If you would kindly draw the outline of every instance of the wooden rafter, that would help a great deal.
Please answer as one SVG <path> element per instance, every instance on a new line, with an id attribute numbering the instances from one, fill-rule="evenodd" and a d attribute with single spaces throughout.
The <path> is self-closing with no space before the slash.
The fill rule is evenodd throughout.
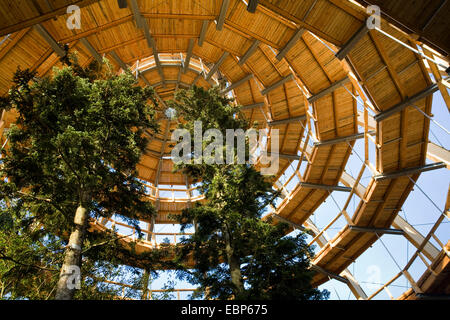
<path id="1" fill-rule="evenodd" d="M 222 0 L 222 4 L 219 16 L 218 15 L 216 29 L 220 32 L 223 28 L 228 8 L 230 4 L 230 0 Z"/>
<path id="2" fill-rule="evenodd" d="M 286 44 L 279 52 L 276 57 L 277 60 L 282 60 L 290 49 L 294 46 L 297 41 L 301 38 L 303 34 L 306 30 L 302 28 L 298 30 L 294 33 L 294 34 Z"/>
<path id="3" fill-rule="evenodd" d="M 223 53 L 219 59 L 210 70 L 207 75 L 206 74 L 205 80 L 210 80 L 213 75 L 219 70 L 219 68 L 228 56 L 229 54 L 229 52 L 225 52 L 227 51 L 223 52 Z"/>
<path id="4" fill-rule="evenodd" d="M 252 44 L 242 57 L 241 57 L 239 61 L 239 65 L 243 65 L 250 57 L 255 51 L 258 47 L 260 43 L 260 41 L 258 40 L 254 40 Z"/>
<path id="5" fill-rule="evenodd" d="M 35 29 L 50 46 L 60 57 L 64 57 L 66 54 L 65 50 L 61 47 L 48 31 L 40 24 L 36 24 L 34 27 Z"/>

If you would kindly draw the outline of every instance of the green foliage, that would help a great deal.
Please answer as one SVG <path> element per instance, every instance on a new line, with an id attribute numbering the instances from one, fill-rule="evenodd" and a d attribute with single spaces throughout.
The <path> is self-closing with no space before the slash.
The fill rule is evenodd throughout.
<path id="1" fill-rule="evenodd" d="M 0 225 L 0 299 L 32 299 L 45 300 L 54 298 L 55 291 L 64 254 L 64 241 L 36 224 L 27 225 L 24 220 L 13 216 L 6 206 L 1 205 L 0 216 L 4 220 L 8 219 L 9 223 Z M 120 249 L 116 242 L 117 236 L 112 234 L 91 235 L 86 242 L 86 247 L 81 270 L 81 289 L 76 292 L 74 299 L 92 299 L 99 300 L 116 298 L 122 295 L 120 288 L 108 285 L 105 281 L 113 279 L 125 283 L 130 281 L 130 273 L 125 274 L 118 268 L 120 261 L 116 259 L 103 259 L 107 256 L 113 257 Z M 91 246 L 91 243 L 103 243 L 108 240 L 108 246 Z"/>
<path id="2" fill-rule="evenodd" d="M 308 270 L 310 257 L 312 253 L 306 245 L 303 233 L 295 237 L 287 236 L 289 227 L 285 224 L 272 225 L 271 221 L 260 220 L 263 214 L 278 195 L 271 187 L 271 177 L 263 177 L 253 166 L 246 164 L 203 164 L 178 164 L 177 169 L 202 182 L 201 190 L 206 200 L 205 204 L 197 204 L 192 208 L 184 210 L 181 216 L 176 217 L 184 229 L 194 224 L 196 228 L 195 234 L 184 242 L 179 255 L 180 261 L 186 260 L 192 255 L 195 265 L 193 270 L 181 269 L 180 276 L 199 286 L 195 297 L 226 299 L 322 299 L 327 297 L 327 292 L 322 292 L 311 287 L 312 272 Z M 231 105 L 230 100 L 221 96 L 217 88 L 207 91 L 201 88 L 195 87 L 189 91 L 183 90 L 177 93 L 176 99 L 171 105 L 177 112 L 182 121 L 179 126 L 188 129 L 193 135 L 194 121 L 203 121 L 203 132 L 211 128 L 219 129 L 225 135 L 226 129 L 248 129 L 251 125 L 240 117 L 236 117 L 240 109 Z"/>
<path id="3" fill-rule="evenodd" d="M 136 166 L 148 142 L 144 135 L 144 130 L 157 131 L 158 127 L 154 119 L 154 108 L 156 104 L 153 88 L 140 88 L 130 71 L 120 75 L 113 74 L 108 64 L 92 65 L 85 69 L 74 63 L 70 66 L 55 71 L 53 76 L 40 79 L 32 72 L 18 69 L 14 77 L 14 84 L 8 95 L 0 99 L 0 108 L 17 111 L 18 117 L 7 133 L 8 148 L 2 151 L 0 176 L 5 177 L 0 183 L 1 208 L 0 220 L 11 227 L 2 229 L 0 233 L 0 262 L 8 264 L 0 271 L 1 281 L 12 282 L 16 288 L 11 292 L 13 297 L 42 298 L 52 297 L 55 280 L 59 274 L 39 268 L 57 269 L 61 266 L 63 253 L 68 236 L 73 228 L 76 208 L 81 205 L 88 209 L 90 218 L 110 217 L 115 214 L 119 215 L 140 232 L 137 218 L 148 219 L 154 214 L 154 207 L 144 199 L 145 187 L 137 178 Z M 101 234 L 89 233 L 84 244 L 84 276 L 91 275 L 93 279 L 77 294 L 78 298 L 96 297 L 99 282 L 94 279 L 112 274 L 119 263 L 120 252 L 125 252 L 126 248 L 120 248 L 115 234 Z M 102 270 L 106 274 L 101 277 L 93 270 Z M 34 286 L 41 286 L 37 293 L 33 294 Z"/>

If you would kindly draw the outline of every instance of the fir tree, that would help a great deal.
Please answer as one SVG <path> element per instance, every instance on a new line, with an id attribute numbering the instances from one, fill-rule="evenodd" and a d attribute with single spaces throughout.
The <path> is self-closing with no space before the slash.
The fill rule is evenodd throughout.
<path id="1" fill-rule="evenodd" d="M 195 265 L 193 270 L 183 269 L 180 273 L 180 277 L 186 277 L 190 282 L 199 286 L 196 295 L 208 298 L 229 299 L 322 299 L 327 297 L 327 291 L 322 292 L 311 287 L 310 282 L 313 272 L 308 269 L 312 252 L 306 245 L 305 235 L 301 233 L 296 236 L 286 236 L 289 228 L 286 224 L 271 224 L 272 220 L 262 221 L 262 216 L 278 195 L 271 186 L 271 177 L 262 176 L 251 164 L 208 164 L 204 161 L 197 163 L 192 161 L 188 163 L 178 163 L 176 169 L 182 171 L 196 181 L 202 181 L 200 189 L 206 200 L 205 204 L 197 204 L 192 208 L 184 210 L 181 216 L 174 216 L 182 225 L 182 229 L 195 225 L 195 234 L 184 242 L 179 257 L 181 261 L 192 255 Z M 186 129 L 194 136 L 194 121 L 202 121 L 202 133 L 211 128 L 219 129 L 225 137 L 226 129 L 249 129 L 250 125 L 239 112 L 239 107 L 231 105 L 231 100 L 221 95 L 217 87 L 208 91 L 194 86 L 190 91 L 182 90 L 177 93 L 171 106 L 176 109 L 180 120 L 179 127 Z M 203 141 L 203 151 L 207 146 L 209 141 Z M 216 152 L 222 153 L 226 150 L 225 146 Z M 248 161 L 248 139 L 246 156 Z M 193 152 L 190 159 L 194 159 Z M 234 146 L 235 156 L 237 151 Z"/>
<path id="2" fill-rule="evenodd" d="M 156 103 L 153 88 L 141 88 L 129 71 L 119 75 L 113 74 L 108 64 L 93 65 L 85 69 L 76 64 L 55 71 L 53 76 L 40 79 L 28 70 L 16 72 L 13 86 L 6 97 L 2 97 L 0 107 L 9 110 L 13 108 L 18 112 L 17 122 L 7 132 L 8 148 L 2 151 L 2 157 L 0 192 L 7 206 L 6 211 L 23 223 L 40 225 L 47 234 L 52 234 L 61 239 L 61 246 L 66 245 L 56 292 L 56 299 L 72 299 L 75 291 L 67 286 L 72 266 L 80 267 L 85 246 L 89 219 L 93 218 L 110 217 L 114 214 L 120 215 L 140 232 L 137 218 L 148 219 L 155 213 L 152 205 L 144 199 L 146 189 L 137 178 L 136 166 L 147 144 L 144 131 L 156 132 L 158 128 L 154 118 L 153 107 Z M 89 255 L 96 250 L 90 250 Z"/>

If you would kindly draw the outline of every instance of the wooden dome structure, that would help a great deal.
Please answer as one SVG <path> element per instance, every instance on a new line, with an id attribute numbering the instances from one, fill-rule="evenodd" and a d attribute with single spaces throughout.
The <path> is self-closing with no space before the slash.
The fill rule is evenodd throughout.
<path id="1" fill-rule="evenodd" d="M 225 83 L 224 93 L 234 97 L 248 119 L 256 122 L 269 133 L 274 129 L 279 129 L 280 165 L 273 187 L 283 190 L 283 199 L 270 215 L 298 229 L 308 228 L 315 234 L 311 243 L 320 247 L 312 263 L 317 272 L 313 285 L 320 285 L 332 278 L 346 283 L 358 299 L 369 299 L 347 268 L 384 233 L 401 233 L 418 249 L 415 258 L 425 256 L 430 262 L 429 272 L 417 282 L 408 274 L 408 266 L 398 274 L 410 280 L 413 290 L 400 298 L 417 298 L 421 295 L 450 290 L 448 243 L 437 249 L 429 240 L 433 233 L 423 236 L 399 216 L 398 212 L 422 172 L 450 166 L 449 152 L 428 141 L 433 93 L 440 90 L 450 111 L 447 75 L 437 61 L 448 67 L 450 3 L 428 0 L 425 13 L 407 1 L 383 1 L 314 0 L 294 1 L 266 0 L 194 0 L 190 1 L 168 0 L 90 0 L 10 1 L 0 3 L 0 36 L 4 37 L 0 45 L 0 94 L 6 94 L 17 66 L 34 70 L 41 76 L 49 75 L 64 54 L 63 45 L 67 45 L 70 52 L 77 52 L 80 63 L 86 66 L 91 60 L 107 57 L 118 71 L 130 68 L 142 86 L 154 86 L 162 109 L 158 114 L 161 132 L 152 137 L 138 168 L 140 178 L 148 183 L 150 199 L 158 209 L 156 221 L 149 221 L 148 239 L 139 242 L 138 250 L 151 250 L 155 245 L 152 241 L 152 224 L 173 223 L 167 216 L 203 199 L 184 175 L 172 172 L 170 133 L 176 124 L 167 114 L 165 101 L 171 99 L 176 90 L 194 85 L 208 87 Z M 325 229 L 319 230 L 309 218 L 332 192 L 347 192 L 361 199 L 352 215 L 347 210 L 349 199 Z M 345 169 L 357 139 L 362 139 L 365 145 L 358 176 L 352 177 Z M 380 28 L 393 39 L 376 30 L 367 29 L 366 5 L 377 4 L 384 13 Z M 325 239 L 324 232 L 339 218 L 345 219 L 346 225 L 333 239 Z M 74 13 L 66 10 L 71 5 L 79 6 L 81 14 L 80 28 L 69 29 L 67 25 Z M 0 125 L 0 136 L 14 119 L 14 112 L 3 112 Z M 359 182 L 364 172 L 373 175 L 365 187 Z M 111 221 L 97 221 L 91 227 L 103 230 Z M 450 204 L 448 199 L 442 218 L 436 222 L 436 229 L 447 216 Z M 426 164 L 427 157 L 435 162 Z"/>

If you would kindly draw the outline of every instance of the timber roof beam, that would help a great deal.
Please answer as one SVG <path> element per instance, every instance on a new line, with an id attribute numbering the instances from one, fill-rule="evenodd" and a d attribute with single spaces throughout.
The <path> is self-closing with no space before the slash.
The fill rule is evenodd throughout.
<path id="1" fill-rule="evenodd" d="M 220 32 L 223 28 L 225 20 L 226 14 L 228 10 L 230 4 L 230 0 L 223 0 L 219 16 L 218 15 L 216 29 Z"/>
<path id="2" fill-rule="evenodd" d="M 66 56 L 66 52 L 57 42 L 44 27 L 40 24 L 35 24 L 37 25 L 34 25 L 35 30 L 39 33 L 50 46 L 56 54 L 57 53 L 60 57 L 64 57 Z"/>
<path id="3" fill-rule="evenodd" d="M 225 51 L 219 59 L 214 65 L 211 69 L 207 75 L 205 79 L 206 81 L 210 80 L 213 74 L 217 72 L 220 66 L 225 60 L 228 57 L 229 53 L 230 52 Z"/>
<path id="4" fill-rule="evenodd" d="M 420 100 L 425 98 L 437 91 L 439 90 L 439 88 L 437 84 L 433 84 L 428 87 L 420 92 L 398 104 L 395 106 L 374 116 L 374 120 L 378 122 L 383 120 L 401 111 L 407 107 L 415 103 Z"/>
<path id="5" fill-rule="evenodd" d="M 316 142 L 314 142 L 314 146 L 334 145 L 337 144 L 345 142 L 353 141 L 355 140 L 364 138 L 364 133 L 359 133 L 355 134 L 343 137 L 339 137 L 334 139 L 327 140 Z M 377 133 L 376 132 L 372 130 L 367 132 L 370 135 L 374 135 Z"/>
<path id="6" fill-rule="evenodd" d="M 204 20 L 202 24 L 202 26 L 198 41 L 198 46 L 202 47 L 202 45 L 203 45 L 207 30 L 209 25 L 209 21 L 208 20 Z"/>
<path id="7" fill-rule="evenodd" d="M 281 86 L 285 83 L 289 81 L 294 80 L 294 75 L 292 74 L 290 74 L 279 81 L 266 88 L 261 91 L 261 93 L 263 96 L 268 94 L 271 91 Z"/>
<path id="8" fill-rule="evenodd" d="M 384 173 L 374 176 L 374 181 L 378 181 L 397 178 L 407 176 L 433 170 L 444 168 L 446 167 L 446 164 L 442 162 L 438 162 L 440 163 L 435 163 L 417 167 L 403 169 L 398 171 L 388 173 Z"/>
<path id="9" fill-rule="evenodd" d="M 80 41 L 97 61 L 100 63 L 104 62 L 102 57 L 92 45 L 86 38 L 81 38 Z"/>
<path id="10" fill-rule="evenodd" d="M 365 35 L 368 33 L 369 29 L 367 28 L 367 24 L 365 20 L 360 28 L 344 45 L 336 54 L 336 56 L 339 60 L 343 60 L 349 53 Z"/>
<path id="11" fill-rule="evenodd" d="M 299 117 L 295 117 L 286 119 L 270 121 L 269 120 L 268 125 L 269 127 L 273 127 L 279 125 L 294 123 L 306 120 L 306 116 L 297 116 Z"/>
<path id="12" fill-rule="evenodd" d="M 250 80 L 253 79 L 254 75 L 252 74 L 248 74 L 248 75 L 237 81 L 233 83 L 229 86 L 227 88 L 223 89 L 221 93 L 223 94 L 228 92 L 238 87 L 244 83 L 245 83 Z"/>
<path id="13" fill-rule="evenodd" d="M 125 71 L 129 68 L 118 55 L 115 51 L 112 51 L 109 53 L 122 69 Z"/>
<path id="14" fill-rule="evenodd" d="M 295 44 L 302 36 L 305 31 L 306 30 L 302 28 L 297 30 L 287 43 L 279 52 L 276 56 L 276 58 L 279 62 L 280 61 L 284 58 L 287 53 Z"/>
<path id="15" fill-rule="evenodd" d="M 331 191 L 336 191 L 351 192 L 352 188 L 343 186 L 339 186 L 322 184 L 318 184 L 302 182 L 299 182 L 299 185 L 305 188 L 319 189 Z"/>
<path id="16" fill-rule="evenodd" d="M 404 235 L 404 231 L 400 229 L 382 228 L 358 227 L 360 226 L 349 226 L 350 229 L 354 231 L 363 232 L 373 233 L 381 235 L 383 234 L 400 235 Z"/>
<path id="17" fill-rule="evenodd" d="M 264 102 L 260 102 L 260 103 L 251 104 L 249 105 L 245 105 L 241 107 L 241 110 L 250 110 L 256 108 L 265 106 L 265 103 Z"/>
<path id="18" fill-rule="evenodd" d="M 351 80 L 347 77 L 345 77 L 345 78 L 334 83 L 332 85 L 318 93 L 308 98 L 308 102 L 311 103 L 312 103 L 325 96 L 333 92 L 337 89 L 349 82 Z"/>
<path id="19" fill-rule="evenodd" d="M 335 279 L 346 284 L 348 283 L 348 279 L 328 271 L 316 265 L 312 264 L 311 265 L 311 269 L 315 270 L 328 276 L 331 278 Z"/>
<path id="20" fill-rule="evenodd" d="M 183 73 L 185 74 L 187 71 L 189 67 L 191 56 L 192 58 L 192 52 L 195 42 L 195 40 L 194 39 L 190 39 L 189 42 L 187 53 L 184 63 Z"/>
<path id="21" fill-rule="evenodd" d="M 256 50 L 259 46 L 260 42 L 259 40 L 255 39 L 252 44 L 242 57 L 240 58 L 238 63 L 239 65 L 243 65 L 251 56 Z"/>

